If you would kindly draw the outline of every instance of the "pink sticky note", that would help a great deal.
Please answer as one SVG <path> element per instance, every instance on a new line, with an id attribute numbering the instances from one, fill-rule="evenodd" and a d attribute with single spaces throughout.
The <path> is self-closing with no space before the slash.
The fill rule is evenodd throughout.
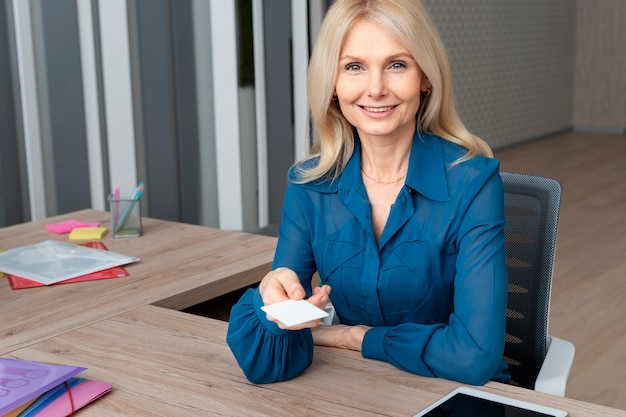
<path id="1" fill-rule="evenodd" d="M 99 222 L 91 223 L 84 223 L 73 219 L 58 223 L 50 224 L 46 225 L 46 229 L 51 232 L 59 234 L 65 234 L 71 232 L 74 228 L 85 227 L 97 227 L 101 224 Z"/>

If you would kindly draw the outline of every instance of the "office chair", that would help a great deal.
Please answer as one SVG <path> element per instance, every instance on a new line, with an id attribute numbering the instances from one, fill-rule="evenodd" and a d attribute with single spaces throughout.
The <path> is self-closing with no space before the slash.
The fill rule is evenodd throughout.
<path id="1" fill-rule="evenodd" d="M 502 171 L 501 176 L 504 185 L 506 226 L 505 231 L 505 248 L 509 285 L 504 359 L 509 365 L 512 384 L 564 397 L 568 376 L 574 359 L 575 349 L 571 342 L 548 335 L 548 324 L 552 278 L 562 186 L 554 179 Z"/>

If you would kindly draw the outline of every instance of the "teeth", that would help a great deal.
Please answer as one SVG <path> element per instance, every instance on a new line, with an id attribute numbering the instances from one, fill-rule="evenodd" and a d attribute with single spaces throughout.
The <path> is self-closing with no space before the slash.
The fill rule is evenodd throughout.
<path id="1" fill-rule="evenodd" d="M 363 106 L 364 109 L 369 112 L 380 113 L 388 111 L 392 109 L 393 107 L 394 106 L 382 107 L 367 107 Z"/>

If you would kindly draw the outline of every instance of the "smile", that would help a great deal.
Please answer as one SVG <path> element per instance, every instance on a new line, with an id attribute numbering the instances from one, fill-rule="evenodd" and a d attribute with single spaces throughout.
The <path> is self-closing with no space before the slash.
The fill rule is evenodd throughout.
<path id="1" fill-rule="evenodd" d="M 373 107 L 361 106 L 363 109 L 369 112 L 377 113 L 381 113 L 386 112 L 394 108 L 396 106 L 377 107 Z"/>

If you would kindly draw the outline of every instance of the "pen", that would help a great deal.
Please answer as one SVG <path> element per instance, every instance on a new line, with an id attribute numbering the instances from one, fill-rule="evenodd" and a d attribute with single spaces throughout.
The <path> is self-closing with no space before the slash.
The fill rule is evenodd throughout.
<path id="1" fill-rule="evenodd" d="M 119 206 L 120 194 L 121 192 L 119 187 L 116 187 L 114 193 L 114 199 L 113 197 L 114 205 L 114 224 L 118 224 L 119 212 Z"/>
<path id="2" fill-rule="evenodd" d="M 140 182 L 138 186 L 136 187 L 131 196 L 131 199 L 135 200 L 140 198 L 142 193 L 144 189 L 144 182 Z"/>

